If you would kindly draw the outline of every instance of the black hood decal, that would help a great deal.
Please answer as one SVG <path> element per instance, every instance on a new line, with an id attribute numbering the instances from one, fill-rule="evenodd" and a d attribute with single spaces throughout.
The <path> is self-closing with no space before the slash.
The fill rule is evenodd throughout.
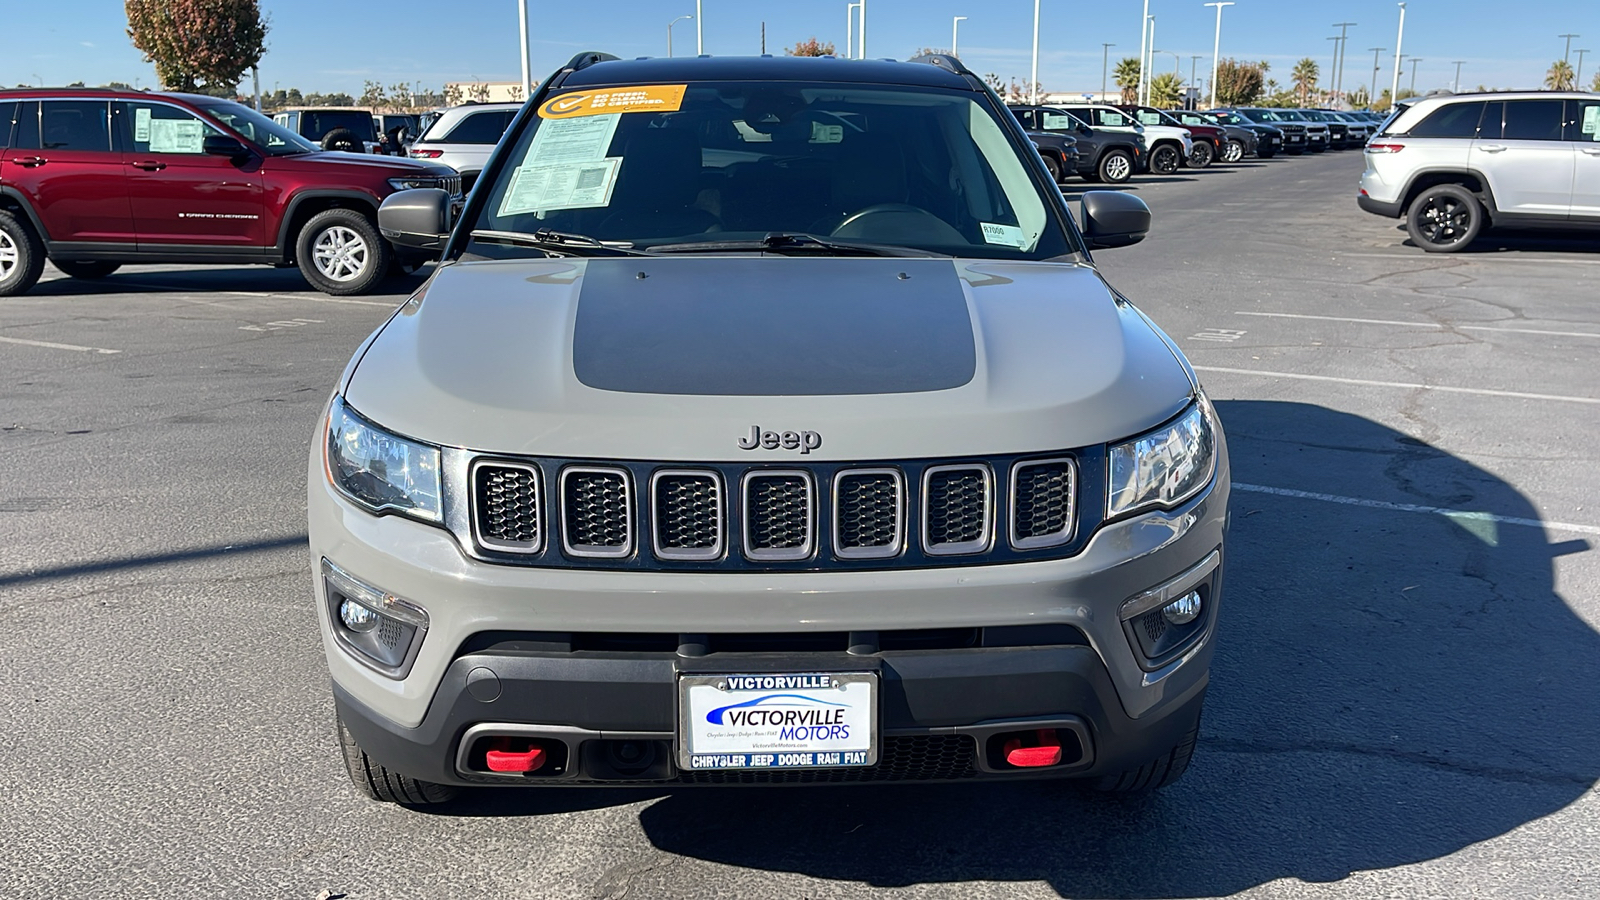
<path id="1" fill-rule="evenodd" d="M 964 386 L 976 376 L 976 349 L 971 317 L 955 266 L 950 260 L 921 259 L 720 257 L 701 258 L 589 260 L 580 291 L 574 331 L 573 362 L 576 378 L 588 387 L 619 392 L 700 395 L 839 395 L 938 391 Z"/>

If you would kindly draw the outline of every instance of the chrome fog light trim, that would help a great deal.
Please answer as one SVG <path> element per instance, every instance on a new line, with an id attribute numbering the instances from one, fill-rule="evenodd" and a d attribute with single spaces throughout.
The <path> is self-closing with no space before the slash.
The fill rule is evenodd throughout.
<path id="1" fill-rule="evenodd" d="M 1220 550 L 1212 550 L 1202 561 L 1171 580 L 1127 600 L 1122 605 L 1119 612 L 1119 620 L 1128 621 L 1180 599 L 1200 585 L 1220 564 Z"/>
<path id="2" fill-rule="evenodd" d="M 387 678 L 402 679 L 410 672 L 428 628 L 429 617 L 422 607 L 360 580 L 324 557 L 321 562 L 325 599 L 333 639 L 351 658 Z M 374 621 L 363 632 L 346 622 L 343 608 L 347 605 L 363 608 L 373 614 Z"/>

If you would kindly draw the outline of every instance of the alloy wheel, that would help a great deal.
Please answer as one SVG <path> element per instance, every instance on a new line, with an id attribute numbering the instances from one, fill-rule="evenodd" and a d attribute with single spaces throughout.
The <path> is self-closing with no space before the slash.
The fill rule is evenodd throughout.
<path id="1" fill-rule="evenodd" d="M 1242 159 L 1244 154 L 1243 145 L 1237 141 L 1228 141 L 1225 147 L 1223 158 L 1225 162 L 1232 163 L 1237 162 Z"/>
<path id="2" fill-rule="evenodd" d="M 353 229 L 340 225 L 336 225 L 323 230 L 316 238 L 313 249 L 313 261 L 320 274 L 336 282 L 347 282 L 359 277 L 369 265 L 369 249 L 365 240 Z"/>
<path id="3" fill-rule="evenodd" d="M 1117 155 L 1106 161 L 1106 175 L 1108 180 L 1114 183 L 1120 182 L 1126 179 L 1131 175 L 1130 162 L 1125 156 Z"/>
<path id="4" fill-rule="evenodd" d="M 9 234 L 0 230 L 0 280 L 7 279 L 16 268 L 19 263 L 19 250 Z"/>
<path id="5" fill-rule="evenodd" d="M 1436 245 L 1448 245 L 1461 241 L 1470 226 L 1472 212 L 1464 202 L 1452 197 L 1442 196 L 1429 198 L 1420 214 L 1419 230 L 1428 241 Z"/>
<path id="6" fill-rule="evenodd" d="M 1163 146 L 1153 151 L 1151 159 L 1151 168 L 1159 174 L 1168 175 L 1175 173 L 1178 169 L 1180 156 L 1177 150 L 1171 147 Z"/>

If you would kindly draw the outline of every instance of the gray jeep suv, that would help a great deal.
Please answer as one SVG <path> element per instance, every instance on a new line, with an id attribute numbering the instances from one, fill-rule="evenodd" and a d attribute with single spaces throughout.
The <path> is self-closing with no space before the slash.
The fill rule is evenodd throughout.
<path id="1" fill-rule="evenodd" d="M 1089 251 L 1140 241 L 1151 219 L 1142 201 L 1121 192 L 1087 192 L 1081 230 L 1021 127 L 984 82 L 946 55 L 903 62 L 800 58 L 632 60 L 586 53 L 549 78 L 515 119 L 459 214 L 444 191 L 406 191 L 379 211 L 384 234 L 415 247 L 444 244 L 440 268 L 356 353 L 332 395 L 309 461 L 309 533 L 318 613 L 348 773 L 367 796 L 414 805 L 447 800 L 459 785 L 762 784 L 1077 778 L 1109 791 L 1144 792 L 1179 778 L 1195 746 L 1222 592 L 1230 469 L 1216 414 L 1174 343 L 1102 278 Z"/>

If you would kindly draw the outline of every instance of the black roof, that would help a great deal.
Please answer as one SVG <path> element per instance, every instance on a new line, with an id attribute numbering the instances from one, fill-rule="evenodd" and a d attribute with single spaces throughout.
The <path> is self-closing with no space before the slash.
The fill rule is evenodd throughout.
<path id="1" fill-rule="evenodd" d="M 594 62 L 570 74 L 561 84 L 562 89 L 572 87 L 707 81 L 788 81 L 897 84 L 973 90 L 973 85 L 964 77 L 941 66 L 922 62 L 905 62 L 890 60 L 848 60 L 831 57 L 717 57 L 698 57 L 617 59 Z"/>

